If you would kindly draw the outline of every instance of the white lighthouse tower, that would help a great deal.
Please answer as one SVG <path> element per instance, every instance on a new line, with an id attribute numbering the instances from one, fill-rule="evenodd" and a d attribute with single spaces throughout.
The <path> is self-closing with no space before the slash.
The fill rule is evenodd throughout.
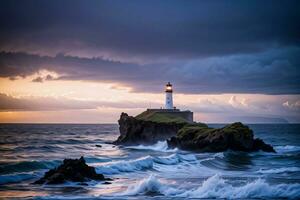
<path id="1" fill-rule="evenodd" d="M 175 107 L 173 107 L 173 92 L 172 85 L 169 81 L 165 86 L 165 91 L 166 95 L 165 100 L 165 104 L 164 108 L 160 107 L 159 109 L 148 108 L 141 116 L 145 117 L 146 118 L 149 116 L 155 116 L 152 114 L 157 114 L 157 115 L 167 119 L 170 117 L 171 120 L 177 119 L 180 120 L 184 120 L 184 121 L 192 123 L 193 121 L 193 112 L 192 112 L 188 110 L 181 111 L 181 110 Z"/>
<path id="2" fill-rule="evenodd" d="M 173 99 L 172 94 L 173 92 L 172 87 L 172 83 L 171 85 L 169 81 L 166 85 L 165 93 L 166 93 L 165 105 L 165 109 L 173 109 Z"/>

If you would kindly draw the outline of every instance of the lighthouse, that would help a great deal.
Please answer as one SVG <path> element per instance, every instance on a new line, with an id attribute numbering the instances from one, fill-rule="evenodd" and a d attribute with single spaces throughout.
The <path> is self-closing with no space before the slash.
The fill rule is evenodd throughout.
<path id="1" fill-rule="evenodd" d="M 165 104 L 165 109 L 173 109 L 173 99 L 172 92 L 173 94 L 172 85 L 169 81 L 166 85 L 165 91 L 166 95 Z"/>
<path id="2" fill-rule="evenodd" d="M 165 104 L 164 108 L 160 107 L 159 109 L 155 108 L 149 108 L 140 116 L 152 116 L 150 117 L 157 116 L 153 118 L 155 118 L 160 119 L 158 118 L 162 117 L 162 119 L 167 119 L 171 117 L 172 120 L 177 119 L 182 120 L 193 123 L 193 112 L 192 112 L 188 110 L 181 111 L 181 110 L 175 107 L 173 107 L 173 90 L 172 85 L 169 81 L 165 86 L 165 96 L 166 94 L 165 100 Z"/>

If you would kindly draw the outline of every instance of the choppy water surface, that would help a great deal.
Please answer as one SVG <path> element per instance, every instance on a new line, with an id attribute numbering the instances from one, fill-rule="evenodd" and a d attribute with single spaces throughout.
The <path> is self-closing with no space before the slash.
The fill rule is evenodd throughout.
<path id="1" fill-rule="evenodd" d="M 262 198 L 266 199 L 277 198 L 300 198 L 300 125 L 250 125 L 256 136 L 273 145 L 278 153 L 266 153 L 262 152 L 250 153 L 235 152 L 229 151 L 222 153 L 194 153 L 167 148 L 167 143 L 163 141 L 151 146 L 143 146 L 143 145 L 128 147 L 115 146 L 107 143 L 115 140 L 119 134 L 117 125 L 57 125 L 1 124 L 0 129 L 0 198 L 7 197 L 14 198 L 63 199 L 148 199 L 225 198 Z M 94 181 L 89 182 L 87 187 L 73 183 L 47 186 L 34 185 L 30 184 L 39 178 L 49 169 L 59 165 L 64 158 L 77 158 L 84 156 L 88 164 L 96 167 L 97 172 L 115 180 L 109 185 Z M 216 127 L 221 125 L 210 125 Z"/>

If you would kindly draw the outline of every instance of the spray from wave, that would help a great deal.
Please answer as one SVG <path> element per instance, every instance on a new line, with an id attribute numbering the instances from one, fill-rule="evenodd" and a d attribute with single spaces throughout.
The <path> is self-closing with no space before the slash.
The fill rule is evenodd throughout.
<path id="1" fill-rule="evenodd" d="M 133 146 L 125 147 L 129 149 L 144 150 L 150 150 L 154 151 L 169 152 L 175 152 L 179 150 L 177 148 L 173 149 L 169 149 L 168 145 L 166 141 L 159 141 L 155 144 L 151 145 L 141 145 Z"/>

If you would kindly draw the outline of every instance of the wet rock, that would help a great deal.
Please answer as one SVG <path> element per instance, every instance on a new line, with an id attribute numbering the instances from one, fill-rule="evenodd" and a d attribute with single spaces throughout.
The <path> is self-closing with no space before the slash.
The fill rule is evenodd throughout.
<path id="1" fill-rule="evenodd" d="M 88 166 L 85 162 L 84 158 L 82 157 L 79 159 L 64 159 L 63 164 L 54 169 L 52 169 L 45 173 L 44 177 L 33 183 L 36 184 L 59 184 L 63 183 L 67 181 L 78 182 L 83 182 L 91 180 L 98 180 L 102 181 L 107 180 L 112 180 L 106 178 L 101 174 L 97 174 L 94 167 Z"/>
<path id="2" fill-rule="evenodd" d="M 276 152 L 272 146 L 263 142 L 264 141 L 258 138 L 257 137 L 254 141 L 253 148 L 254 151 L 263 150 L 261 151 L 270 152 Z"/>
<path id="3" fill-rule="evenodd" d="M 103 145 L 97 144 L 94 146 L 101 148 L 102 146 Z"/>
<path id="4" fill-rule="evenodd" d="M 264 143 L 261 139 L 254 139 L 253 132 L 248 126 L 246 126 L 239 122 L 228 125 L 222 128 L 217 129 L 208 127 L 204 124 L 193 124 L 187 125 L 178 131 L 177 135 L 172 137 L 168 140 L 167 140 L 169 147 L 177 147 L 181 149 L 188 150 L 198 151 L 203 152 L 218 152 L 225 151 L 229 149 L 239 151 L 246 151 L 246 152 L 262 150 L 268 152 L 275 152 L 272 146 Z"/>
<path id="5" fill-rule="evenodd" d="M 171 137 L 176 135 L 177 131 L 183 127 L 187 123 L 183 123 L 169 122 L 170 123 L 162 122 L 156 122 L 136 119 L 135 117 L 130 116 L 126 113 L 122 113 L 118 121 L 119 125 L 120 135 L 114 144 L 123 144 L 127 145 L 138 144 L 151 144 L 155 143 L 160 140 L 165 140 Z"/>

